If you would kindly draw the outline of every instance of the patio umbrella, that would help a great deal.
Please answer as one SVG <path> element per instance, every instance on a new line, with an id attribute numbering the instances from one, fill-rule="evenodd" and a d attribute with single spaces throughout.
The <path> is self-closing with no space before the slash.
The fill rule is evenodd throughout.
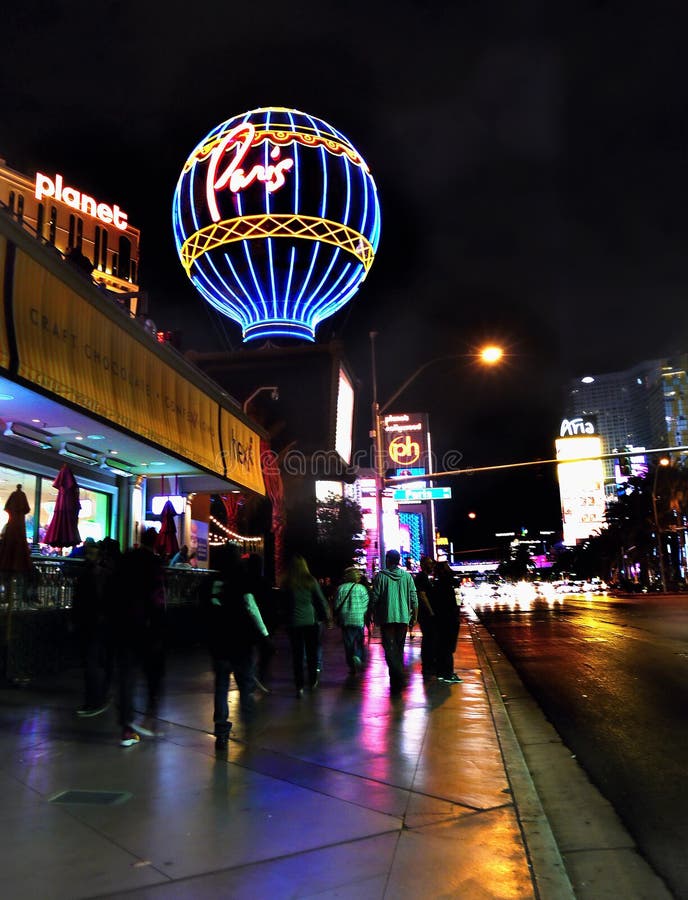
<path id="1" fill-rule="evenodd" d="M 60 548 L 76 546 L 81 543 L 81 539 L 78 528 L 78 514 L 80 509 L 79 494 L 79 488 L 70 468 L 64 463 L 53 483 L 53 487 L 57 489 L 58 493 L 52 518 L 46 530 L 45 537 L 45 542 L 51 546 Z"/>
<path id="2" fill-rule="evenodd" d="M 168 560 L 179 550 L 179 546 L 177 538 L 175 521 L 174 520 L 176 514 L 173 504 L 168 500 L 163 507 L 161 514 L 161 528 L 157 536 L 155 547 L 158 554 Z"/>
<path id="3" fill-rule="evenodd" d="M 26 495 L 23 491 L 21 485 L 17 485 L 15 490 L 9 496 L 4 508 L 8 515 L 8 520 L 0 547 L 0 572 L 23 573 L 30 571 L 32 567 L 30 556 L 30 551 L 26 535 L 25 516 L 29 513 L 30 509 Z"/>

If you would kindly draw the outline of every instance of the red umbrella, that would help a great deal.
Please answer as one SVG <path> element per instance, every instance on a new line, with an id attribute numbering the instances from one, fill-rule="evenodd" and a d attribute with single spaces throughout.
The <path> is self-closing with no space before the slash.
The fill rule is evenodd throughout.
<path id="1" fill-rule="evenodd" d="M 4 572 L 19 573 L 28 572 L 32 567 L 30 556 L 30 551 L 26 535 L 25 516 L 31 511 L 26 495 L 23 491 L 21 485 L 17 485 L 15 490 L 9 495 L 4 508 L 8 515 L 8 520 L 0 546 L 0 571 Z"/>
<path id="2" fill-rule="evenodd" d="M 80 509 L 79 494 L 79 488 L 70 468 L 64 463 L 53 483 L 53 487 L 57 489 L 58 493 L 52 518 L 46 530 L 45 537 L 45 542 L 51 546 L 60 548 L 76 546 L 81 543 L 81 539 L 78 528 L 78 514 Z"/>
<path id="3" fill-rule="evenodd" d="M 163 508 L 161 514 L 161 528 L 157 536 L 155 547 L 157 553 L 167 559 L 171 558 L 179 549 L 174 518 L 176 514 L 173 504 L 168 499 Z"/>

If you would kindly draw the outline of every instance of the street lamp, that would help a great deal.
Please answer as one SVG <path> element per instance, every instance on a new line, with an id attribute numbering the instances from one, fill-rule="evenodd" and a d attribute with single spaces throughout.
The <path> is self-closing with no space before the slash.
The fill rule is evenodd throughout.
<path id="1" fill-rule="evenodd" d="M 263 392 L 270 392 L 272 401 L 275 401 L 279 399 L 279 388 L 276 386 L 261 386 L 257 388 L 247 397 L 242 406 L 244 413 L 247 413 L 250 405 L 257 395 Z"/>
<path id="2" fill-rule="evenodd" d="M 372 386 L 372 428 L 370 435 L 374 443 L 374 457 L 376 513 L 378 540 L 378 558 L 381 569 L 385 564 L 385 552 L 383 526 L 383 495 L 385 483 L 385 463 L 386 457 L 382 433 L 382 420 L 385 413 L 412 382 L 429 367 L 438 362 L 463 358 L 469 356 L 477 359 L 484 365 L 490 366 L 499 363 L 503 357 L 503 349 L 497 345 L 487 345 L 474 354 L 449 354 L 431 359 L 422 364 L 408 377 L 388 400 L 381 406 L 378 400 L 375 348 L 375 340 L 378 333 L 371 330 L 369 334 L 371 346 Z"/>
<path id="3" fill-rule="evenodd" d="M 659 563 L 660 573 L 660 582 L 662 592 L 666 592 L 666 580 L 661 532 L 659 524 L 657 505 L 657 484 L 660 467 L 665 467 L 670 464 L 670 460 L 666 457 L 662 457 L 657 462 L 653 480 L 652 499 L 654 523 L 655 529 L 656 545 Z"/>

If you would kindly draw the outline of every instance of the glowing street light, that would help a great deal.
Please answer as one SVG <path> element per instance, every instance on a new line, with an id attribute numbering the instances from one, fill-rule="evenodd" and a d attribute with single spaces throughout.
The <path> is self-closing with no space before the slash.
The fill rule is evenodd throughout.
<path id="1" fill-rule="evenodd" d="M 414 380 L 428 367 L 442 361 L 469 357 L 476 358 L 483 364 L 491 366 L 499 363 L 503 357 L 503 350 L 500 346 L 492 344 L 484 346 L 477 354 L 450 354 L 434 358 L 425 362 L 414 371 L 382 406 L 378 401 L 375 350 L 375 340 L 378 332 L 370 332 L 373 398 L 372 407 L 372 429 L 369 436 L 373 439 L 376 489 L 376 513 L 378 537 L 378 555 L 381 569 L 385 564 L 385 553 L 383 529 L 382 497 L 384 488 L 385 472 L 385 456 L 382 435 L 382 416 Z"/>
<path id="2" fill-rule="evenodd" d="M 483 363 L 487 365 L 493 365 L 501 361 L 503 354 L 503 350 L 500 346 L 494 345 L 487 345 L 480 350 L 479 356 Z"/>

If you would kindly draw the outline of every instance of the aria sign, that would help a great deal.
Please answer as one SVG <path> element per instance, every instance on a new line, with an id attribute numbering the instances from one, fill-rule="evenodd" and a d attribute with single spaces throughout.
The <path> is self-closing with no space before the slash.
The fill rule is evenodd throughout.
<path id="1" fill-rule="evenodd" d="M 584 420 L 581 416 L 571 419 L 563 419 L 560 428 L 560 437 L 571 437 L 579 435 L 591 435 L 597 433 L 596 421 L 589 417 Z"/>
<path id="2" fill-rule="evenodd" d="M 241 326 L 244 340 L 277 336 L 314 340 L 317 325 L 342 307 L 358 289 L 373 263 L 380 236 L 380 211 L 375 184 L 364 160 L 346 137 L 324 121 L 292 109 L 267 107 L 236 116 L 218 125 L 195 147 L 182 168 L 173 199 L 173 226 L 178 255 L 189 279 L 208 303 Z"/>

